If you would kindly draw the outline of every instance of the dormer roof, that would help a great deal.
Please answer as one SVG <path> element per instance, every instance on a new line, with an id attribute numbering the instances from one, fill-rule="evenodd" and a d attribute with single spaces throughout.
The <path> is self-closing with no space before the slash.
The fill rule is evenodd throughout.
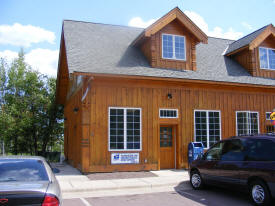
<path id="1" fill-rule="evenodd" d="M 248 48 L 251 50 L 258 46 L 265 38 L 272 34 L 273 35 L 275 36 L 275 29 L 273 25 L 271 24 L 269 24 L 247 35 L 235 41 L 229 45 L 225 54 L 227 56 L 229 56 L 238 52 L 246 48 Z"/>
<path id="2" fill-rule="evenodd" d="M 195 24 L 177 7 L 176 7 L 170 11 L 165 15 L 159 19 L 154 23 L 146 28 L 133 42 L 132 45 L 136 45 L 140 43 L 144 38 L 146 38 L 150 37 L 159 31 L 167 25 L 176 19 L 183 25 L 197 38 L 198 42 L 207 43 L 208 39 L 208 36 Z"/>

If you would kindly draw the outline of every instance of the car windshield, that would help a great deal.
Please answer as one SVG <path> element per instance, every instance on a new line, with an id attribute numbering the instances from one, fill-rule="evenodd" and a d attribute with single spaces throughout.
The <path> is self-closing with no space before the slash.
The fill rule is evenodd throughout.
<path id="1" fill-rule="evenodd" d="M 46 170 L 42 161 L 41 160 L 31 159 L 0 159 L 0 182 L 6 182 L 21 181 L 25 182 L 26 181 L 46 181 L 48 180 L 48 176 Z"/>

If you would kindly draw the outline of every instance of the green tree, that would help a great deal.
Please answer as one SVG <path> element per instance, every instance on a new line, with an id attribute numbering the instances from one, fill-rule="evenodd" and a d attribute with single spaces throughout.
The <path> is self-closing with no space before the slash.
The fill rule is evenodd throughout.
<path id="1" fill-rule="evenodd" d="M 8 146 L 10 152 L 14 154 L 23 153 L 25 154 L 38 155 L 40 150 L 44 155 L 49 144 L 55 145 L 63 136 L 63 108 L 55 104 L 55 96 L 56 82 L 55 78 L 48 77 L 39 73 L 26 64 L 23 49 L 19 53 L 17 58 L 8 67 L 3 60 L 0 72 L 1 77 L 0 80 L 1 110 L 0 125 L 0 132 L 3 132 L 3 138 Z"/>

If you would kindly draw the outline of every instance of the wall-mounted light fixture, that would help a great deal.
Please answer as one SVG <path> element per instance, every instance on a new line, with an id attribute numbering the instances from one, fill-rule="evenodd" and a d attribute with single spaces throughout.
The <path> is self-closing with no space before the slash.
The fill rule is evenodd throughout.
<path id="1" fill-rule="evenodd" d="M 77 113 L 79 110 L 78 106 L 77 108 L 76 106 L 73 110 L 74 113 Z"/>
<path id="2" fill-rule="evenodd" d="M 167 96 L 168 99 L 172 99 L 172 94 L 170 93 L 168 93 Z"/>

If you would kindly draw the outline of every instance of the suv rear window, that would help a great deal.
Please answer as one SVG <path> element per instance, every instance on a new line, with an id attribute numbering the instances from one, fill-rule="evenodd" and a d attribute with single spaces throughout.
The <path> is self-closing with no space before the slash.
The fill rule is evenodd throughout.
<path id="1" fill-rule="evenodd" d="M 0 159 L 0 182 L 25 181 L 46 181 L 48 180 L 48 176 L 46 170 L 42 161 L 41 160 L 29 159 Z"/>
<path id="2" fill-rule="evenodd" d="M 245 161 L 275 161 L 275 142 L 271 141 L 273 140 L 263 139 L 249 139 L 245 141 L 246 153 Z"/>

